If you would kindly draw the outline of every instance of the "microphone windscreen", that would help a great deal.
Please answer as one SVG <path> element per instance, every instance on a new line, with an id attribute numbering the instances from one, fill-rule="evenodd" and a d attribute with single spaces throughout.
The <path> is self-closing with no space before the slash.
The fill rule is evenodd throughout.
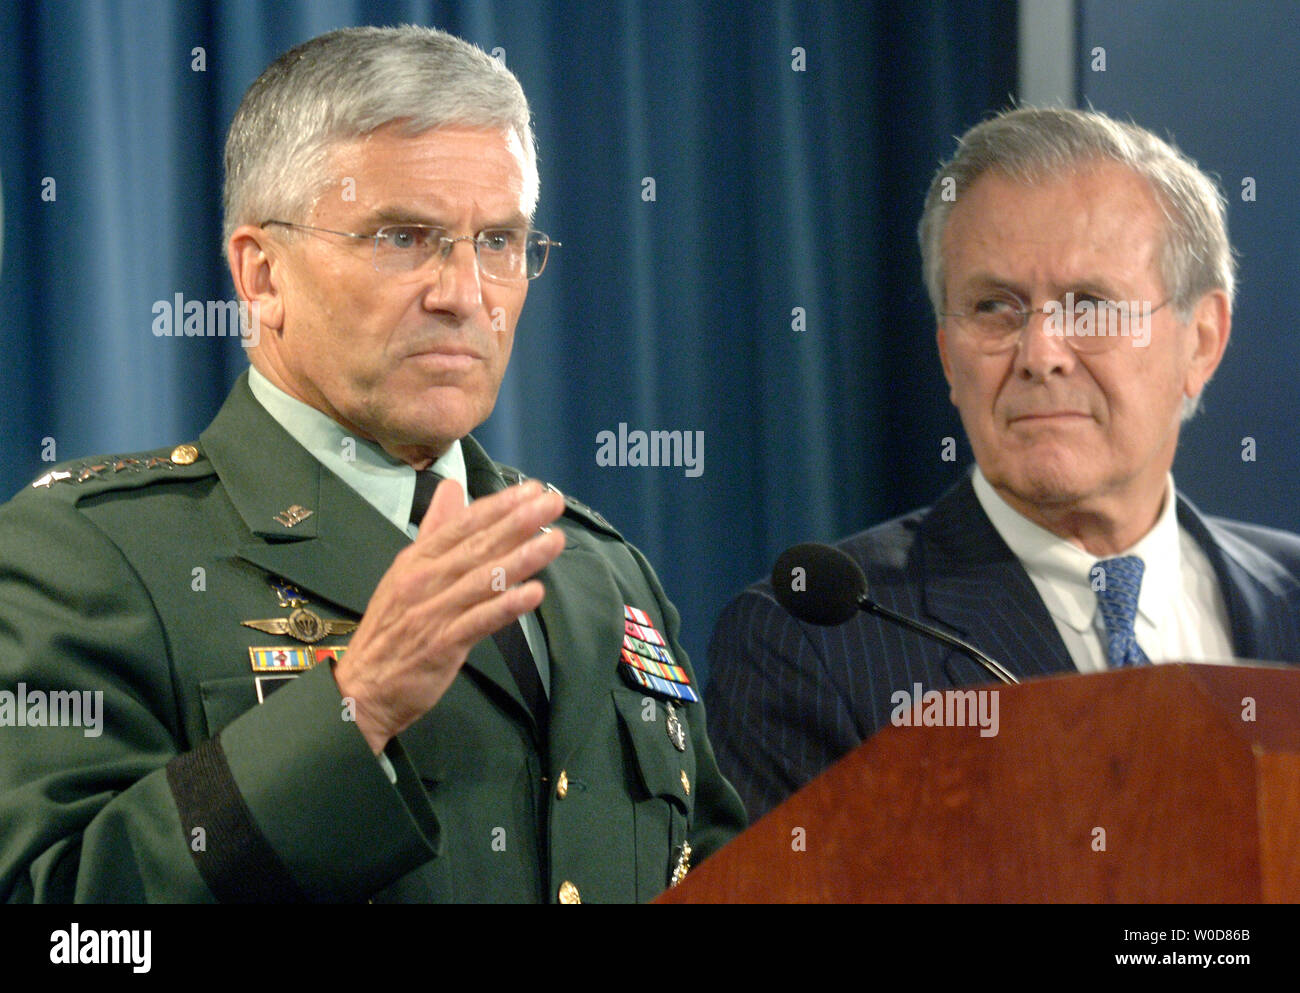
<path id="1" fill-rule="evenodd" d="M 789 612 L 801 621 L 824 626 L 838 625 L 850 620 L 859 609 L 859 599 L 866 594 L 867 584 L 865 576 L 858 564 L 843 551 L 828 545 L 817 543 L 803 543 L 791 547 L 781 554 L 774 565 L 771 581 L 776 599 Z"/>

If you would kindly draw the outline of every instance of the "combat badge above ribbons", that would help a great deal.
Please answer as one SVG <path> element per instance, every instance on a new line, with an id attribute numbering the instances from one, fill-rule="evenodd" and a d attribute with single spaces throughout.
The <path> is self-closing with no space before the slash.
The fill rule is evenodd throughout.
<path id="1" fill-rule="evenodd" d="M 690 683 L 690 678 L 684 669 L 676 664 L 668 649 L 665 640 L 646 613 L 630 605 L 624 605 L 625 626 L 619 668 L 626 680 L 633 685 L 661 695 L 688 702 L 698 702 L 699 698 Z"/>
<path id="2" fill-rule="evenodd" d="M 279 606 L 283 608 L 294 608 L 304 606 L 310 602 L 299 588 L 286 580 L 272 577 L 269 583 L 279 602 Z"/>
<path id="3" fill-rule="evenodd" d="M 302 642 L 309 644 L 319 641 L 328 635 L 351 634 L 357 627 L 359 622 L 330 619 L 324 619 L 310 610 L 300 608 L 293 611 L 289 617 L 241 621 L 242 625 L 270 634 L 282 635 L 286 634 Z"/>

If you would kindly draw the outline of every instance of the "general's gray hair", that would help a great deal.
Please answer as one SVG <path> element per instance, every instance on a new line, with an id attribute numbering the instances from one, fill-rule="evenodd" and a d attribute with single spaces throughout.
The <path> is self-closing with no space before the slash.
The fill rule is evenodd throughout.
<path id="1" fill-rule="evenodd" d="M 436 29 L 407 25 L 387 28 L 363 27 L 340 29 L 309 40 L 279 56 L 248 89 L 232 122 L 225 146 L 224 241 L 242 224 L 260 224 L 271 217 L 302 222 L 332 180 L 327 173 L 329 152 L 335 144 L 357 139 L 384 125 L 397 122 L 404 133 L 414 136 L 434 128 L 453 125 L 496 129 L 517 134 L 525 154 L 524 204 L 529 214 L 536 208 L 539 186 L 536 152 L 528 104 L 518 80 L 501 62 L 469 43 Z"/>
<path id="2" fill-rule="evenodd" d="M 1224 289 L 1231 305 L 1235 289 L 1235 262 L 1227 235 L 1226 202 L 1215 181 L 1182 152 L 1146 129 L 1116 120 L 1096 111 L 1023 107 L 1003 113 L 970 129 L 960 140 L 956 155 L 938 169 L 930 186 L 918 230 L 926 286 L 937 318 L 947 309 L 942 252 L 943 233 L 954 204 L 986 171 L 994 170 L 1018 182 L 1031 183 L 1098 161 L 1112 161 L 1126 165 L 1149 182 L 1166 221 L 1164 242 L 1160 254 L 1161 275 L 1179 321 L 1188 321 L 1197 301 L 1209 290 Z"/>

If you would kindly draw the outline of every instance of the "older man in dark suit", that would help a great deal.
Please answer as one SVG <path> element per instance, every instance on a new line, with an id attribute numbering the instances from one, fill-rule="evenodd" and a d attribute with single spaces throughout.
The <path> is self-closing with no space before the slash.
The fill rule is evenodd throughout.
<path id="1" fill-rule="evenodd" d="M 965 638 L 1020 677 L 1144 664 L 1151 660 L 1256 658 L 1300 662 L 1300 536 L 1204 517 L 1175 490 L 1171 472 L 1181 421 L 1192 414 L 1229 341 L 1234 276 L 1222 195 L 1194 163 L 1152 133 L 1096 113 L 1022 108 L 983 123 L 964 135 L 956 156 L 933 177 L 919 232 L 941 363 L 978 465 L 930 508 L 868 530 L 840 544 L 864 568 L 874 600 Z M 711 642 L 710 714 L 718 760 L 756 818 L 889 721 L 895 692 L 987 683 L 989 675 L 970 659 L 868 615 L 831 629 L 800 623 L 778 605 L 768 583 L 748 589 L 723 612 Z"/>

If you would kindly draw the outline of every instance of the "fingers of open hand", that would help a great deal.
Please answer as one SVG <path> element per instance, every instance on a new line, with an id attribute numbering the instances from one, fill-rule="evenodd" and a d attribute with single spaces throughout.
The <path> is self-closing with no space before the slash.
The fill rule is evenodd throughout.
<path id="1" fill-rule="evenodd" d="M 509 512 L 493 526 L 502 533 L 490 540 L 479 539 L 479 553 L 470 555 L 457 545 L 436 558 L 413 547 L 403 550 L 379 584 L 346 655 L 335 672 L 341 688 L 365 698 L 367 719 L 383 732 L 374 739 L 381 744 L 435 704 L 459 670 L 473 645 L 540 605 L 545 591 L 540 581 L 528 578 L 554 560 L 563 550 L 565 538 L 561 528 L 539 535 L 535 525 L 520 538 L 524 523 L 536 519 L 537 509 L 511 523 Z"/>
<path id="2" fill-rule="evenodd" d="M 466 570 L 452 583 L 426 595 L 430 622 L 441 627 L 446 639 L 469 646 L 536 607 L 541 602 L 543 590 L 539 581 L 525 582 L 556 558 L 564 550 L 564 533 L 557 529 L 545 534 L 533 534 L 503 554 L 492 556 Z"/>
<path id="3" fill-rule="evenodd" d="M 546 497 L 562 501 L 556 493 L 538 497 L 538 505 L 503 506 L 484 528 L 435 556 L 432 551 L 442 542 L 418 542 L 400 553 L 374 592 L 347 656 L 353 657 L 358 647 L 376 647 L 389 665 L 459 665 L 473 644 L 541 604 L 543 589 L 539 582 L 525 582 L 564 551 L 563 529 L 539 535 L 538 517 L 554 521 Z M 460 530 L 461 518 L 442 522 L 443 528 Z"/>
<path id="4" fill-rule="evenodd" d="M 458 500 L 444 499 L 444 492 L 459 494 L 459 487 L 449 482 L 441 483 L 411 551 L 412 555 L 436 559 L 446 556 L 449 566 L 463 571 L 492 557 L 503 555 L 537 532 L 539 528 L 552 522 L 564 512 L 563 498 L 557 492 L 543 489 L 540 484 L 530 480 L 475 501 L 466 507 Z"/>
<path id="5" fill-rule="evenodd" d="M 559 528 L 542 535 L 538 530 L 563 512 L 563 499 L 532 482 L 479 500 L 468 507 L 442 507 L 447 516 L 431 522 L 427 515 L 415 543 L 399 554 L 380 584 L 366 612 L 366 619 L 385 617 L 388 624 L 399 623 L 403 626 L 431 624 L 438 628 L 441 642 L 450 631 L 458 642 L 457 616 L 488 600 L 504 599 L 493 616 L 510 611 L 521 595 L 510 590 L 553 560 L 563 548 L 563 533 Z M 534 608 L 535 604 L 520 607 L 519 613 Z"/>

